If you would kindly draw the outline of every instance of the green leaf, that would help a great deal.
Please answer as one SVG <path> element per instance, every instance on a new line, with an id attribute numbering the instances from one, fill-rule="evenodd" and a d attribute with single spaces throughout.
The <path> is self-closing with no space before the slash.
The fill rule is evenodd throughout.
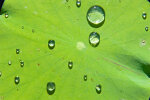
<path id="1" fill-rule="evenodd" d="M 0 100 L 49 100 L 47 99 L 56 100 L 148 100 L 150 95 L 150 37 L 150 31 L 145 31 L 145 27 L 150 25 L 150 3 L 146 0 L 81 0 L 81 7 L 76 7 L 76 0 L 68 0 L 68 3 L 64 0 L 6 0 L 3 7 L 0 17 L 0 70 L 2 74 L 0 78 Z M 104 24 L 98 28 L 91 27 L 88 23 L 86 16 L 88 9 L 95 4 L 103 7 L 106 15 Z M 95 48 L 90 45 L 88 40 L 90 32 L 98 32 L 100 35 L 100 44 Z M 47 92 L 46 88 L 48 82 L 55 82 L 56 88 L 54 94 L 50 95 Z M 51 50 L 48 47 L 48 40 L 55 40 L 55 48 Z M 17 75 L 21 78 L 19 84 L 15 84 L 14 80 Z M 101 94 L 97 93 L 95 87 L 100 84 L 101 86 Z M 73 69 L 68 69 L 68 62 L 73 60 Z M 147 17 L 145 20 L 141 17 L 143 12 L 147 12 Z M 24 66 L 20 67 L 20 60 L 24 62 Z M 20 53 L 16 55 L 16 49 L 20 49 Z M 87 81 L 83 80 L 84 75 L 87 75 Z M 5 18 L 5 13 L 8 13 L 8 18 Z M 9 61 L 11 61 L 12 65 L 8 65 Z"/>

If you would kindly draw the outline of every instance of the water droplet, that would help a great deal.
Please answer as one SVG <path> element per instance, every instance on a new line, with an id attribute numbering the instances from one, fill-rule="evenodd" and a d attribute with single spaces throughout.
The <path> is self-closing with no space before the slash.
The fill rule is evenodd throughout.
<path id="1" fill-rule="evenodd" d="M 73 67 L 73 62 L 71 61 L 69 61 L 68 64 L 69 69 L 72 69 Z"/>
<path id="2" fill-rule="evenodd" d="M 101 85 L 97 85 L 96 87 L 96 91 L 99 95 L 101 92 Z"/>
<path id="3" fill-rule="evenodd" d="M 78 8 L 79 7 L 81 6 L 81 0 L 76 0 L 76 4 Z"/>
<path id="4" fill-rule="evenodd" d="M 20 61 L 20 66 L 23 67 L 24 67 L 24 61 Z"/>
<path id="5" fill-rule="evenodd" d="M 142 14 L 142 18 L 145 19 L 147 18 L 147 14 L 145 12 Z"/>
<path id="6" fill-rule="evenodd" d="M 5 14 L 5 18 L 8 18 L 8 14 Z"/>
<path id="7" fill-rule="evenodd" d="M 146 42 L 147 41 L 143 40 L 142 39 L 141 46 L 145 46 L 146 44 Z"/>
<path id="8" fill-rule="evenodd" d="M 47 85 L 47 91 L 49 95 L 52 95 L 55 91 L 56 87 L 54 82 L 48 82 Z"/>
<path id="9" fill-rule="evenodd" d="M 55 47 L 55 41 L 53 40 L 49 40 L 48 42 L 48 46 L 51 50 L 52 49 Z"/>
<path id="10" fill-rule="evenodd" d="M 87 81 L 87 75 L 84 75 L 84 81 Z"/>
<path id="11" fill-rule="evenodd" d="M 96 32 L 92 32 L 89 36 L 89 44 L 90 42 L 91 46 L 96 47 L 99 45 L 100 39 L 100 35 Z"/>
<path id="12" fill-rule="evenodd" d="M 148 31 L 148 27 L 145 27 L 145 31 Z"/>
<path id="13" fill-rule="evenodd" d="M 0 70 L 0 78 L 2 76 L 2 72 Z"/>
<path id="14" fill-rule="evenodd" d="M 15 84 L 19 84 L 20 80 L 20 77 L 18 76 L 16 76 L 14 80 L 15 82 Z"/>
<path id="15" fill-rule="evenodd" d="M 20 49 L 16 49 L 16 54 L 19 54 L 20 53 Z"/>
<path id="16" fill-rule="evenodd" d="M 12 63 L 9 59 L 8 64 L 9 65 L 13 64 Z"/>
<path id="17" fill-rule="evenodd" d="M 91 9 L 90 7 L 87 13 L 87 19 L 89 23 L 92 27 L 99 27 L 104 23 L 105 19 L 105 13 L 102 7 L 98 6 L 94 5 L 96 6 L 92 6 Z"/>

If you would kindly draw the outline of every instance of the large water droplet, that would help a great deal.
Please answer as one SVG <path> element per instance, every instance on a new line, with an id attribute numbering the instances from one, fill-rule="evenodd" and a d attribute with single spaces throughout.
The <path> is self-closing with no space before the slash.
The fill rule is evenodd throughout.
<path id="1" fill-rule="evenodd" d="M 69 61 L 68 64 L 69 69 L 72 69 L 73 67 L 73 62 L 71 61 Z"/>
<path id="2" fill-rule="evenodd" d="M 84 81 L 87 81 L 87 75 L 84 75 Z"/>
<path id="3" fill-rule="evenodd" d="M 100 35 L 96 32 L 92 32 L 89 36 L 89 42 L 91 46 L 96 47 L 99 45 L 100 39 Z"/>
<path id="4" fill-rule="evenodd" d="M 79 7 L 81 6 L 81 0 L 76 0 L 76 4 L 78 8 Z"/>
<path id="5" fill-rule="evenodd" d="M 54 82 L 48 82 L 47 85 L 47 91 L 49 95 L 52 95 L 55 91 L 56 87 Z"/>
<path id="6" fill-rule="evenodd" d="M 104 23 L 105 19 L 105 13 L 102 7 L 98 6 L 94 5 L 96 6 L 93 6 L 88 10 L 87 15 L 87 19 L 90 25 L 94 27 L 99 27 Z"/>
<path id="7" fill-rule="evenodd" d="M 51 50 L 52 49 L 55 47 L 55 41 L 53 40 L 49 40 L 48 42 L 48 46 Z"/>
<path id="8" fill-rule="evenodd" d="M 99 95 L 101 92 L 101 85 L 97 85 L 96 87 L 96 91 Z"/>
<path id="9" fill-rule="evenodd" d="M 2 72 L 0 70 L 0 78 L 2 76 Z"/>
<path id="10" fill-rule="evenodd" d="M 142 14 L 142 18 L 145 19 L 147 18 L 147 14 L 145 12 Z"/>
<path id="11" fill-rule="evenodd" d="M 23 67 L 24 67 L 24 61 L 20 61 L 20 66 Z"/>
<path id="12" fill-rule="evenodd" d="M 19 84 L 20 80 L 19 76 L 16 76 L 14 80 L 15 82 L 15 84 Z"/>
<path id="13" fill-rule="evenodd" d="M 148 31 L 148 27 L 145 27 L 145 31 Z"/>
<path id="14" fill-rule="evenodd" d="M 8 64 L 9 65 L 13 64 L 12 63 L 9 59 Z"/>
<path id="15" fill-rule="evenodd" d="M 20 53 L 20 49 L 16 49 L 16 54 L 19 54 Z"/>

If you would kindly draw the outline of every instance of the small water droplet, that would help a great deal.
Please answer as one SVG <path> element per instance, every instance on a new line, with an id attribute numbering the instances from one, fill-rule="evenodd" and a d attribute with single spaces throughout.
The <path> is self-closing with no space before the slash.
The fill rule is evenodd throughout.
<path id="1" fill-rule="evenodd" d="M 19 54 L 20 53 L 20 49 L 16 49 L 16 54 Z"/>
<path id="2" fill-rule="evenodd" d="M 146 44 L 146 42 L 147 41 L 143 40 L 142 39 L 141 46 L 145 46 Z"/>
<path id="3" fill-rule="evenodd" d="M 96 32 L 92 32 L 89 36 L 89 42 L 91 46 L 96 47 L 99 45 L 100 39 L 100 35 Z"/>
<path id="4" fill-rule="evenodd" d="M 55 41 L 53 40 L 49 40 L 48 42 L 48 46 L 51 50 L 52 49 L 55 47 Z"/>
<path id="5" fill-rule="evenodd" d="M 49 95 L 52 95 L 55 91 L 56 87 L 54 82 L 48 82 L 47 85 L 47 91 Z"/>
<path id="6" fill-rule="evenodd" d="M 97 85 L 96 87 L 96 91 L 99 95 L 101 92 L 101 85 Z"/>
<path id="7" fill-rule="evenodd" d="M 87 75 L 84 75 L 84 81 L 87 81 Z"/>
<path id="8" fill-rule="evenodd" d="M 73 67 L 73 62 L 71 61 L 69 61 L 68 64 L 69 69 L 72 69 Z"/>
<path id="9" fill-rule="evenodd" d="M 147 14 L 144 12 L 143 11 L 142 18 L 145 19 L 147 18 Z"/>
<path id="10" fill-rule="evenodd" d="M 5 14 L 5 18 L 8 18 L 8 14 Z"/>
<path id="11" fill-rule="evenodd" d="M 15 82 L 15 84 L 19 84 L 20 80 L 20 77 L 18 76 L 16 76 L 14 80 Z"/>
<path id="12" fill-rule="evenodd" d="M 145 27 L 145 31 L 148 31 L 148 27 Z"/>
<path id="13" fill-rule="evenodd" d="M 9 65 L 13 64 L 12 63 L 9 59 L 8 64 Z"/>
<path id="14" fill-rule="evenodd" d="M 24 61 L 20 61 L 20 66 L 23 67 L 24 67 Z"/>
<path id="15" fill-rule="evenodd" d="M 81 0 L 76 0 L 76 4 L 78 8 L 79 7 L 81 6 Z"/>
<path id="16" fill-rule="evenodd" d="M 0 70 L 0 78 L 2 76 L 2 72 Z"/>
<path id="17" fill-rule="evenodd" d="M 105 19 L 105 13 L 103 8 L 99 6 L 95 6 L 97 5 L 93 6 L 90 8 L 89 9 L 87 13 L 87 19 L 89 23 L 92 27 L 99 27 L 104 23 Z"/>

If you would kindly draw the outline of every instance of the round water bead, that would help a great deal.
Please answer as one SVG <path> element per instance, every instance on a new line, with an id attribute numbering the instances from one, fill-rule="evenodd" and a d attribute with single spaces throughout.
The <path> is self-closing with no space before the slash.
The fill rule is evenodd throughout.
<path id="1" fill-rule="evenodd" d="M 91 9 L 90 7 L 87 13 L 87 19 L 90 25 L 94 27 L 99 27 L 100 26 L 104 23 L 105 19 L 105 13 L 103 8 L 99 6 L 95 5 L 96 6 L 92 6 Z"/>
<path id="2" fill-rule="evenodd" d="M 49 49 L 53 49 L 55 46 L 55 41 L 54 40 L 50 40 L 49 39 L 48 44 Z"/>
<path id="3" fill-rule="evenodd" d="M 81 0 L 76 0 L 76 4 L 78 8 L 79 7 L 81 6 Z"/>
<path id="4" fill-rule="evenodd" d="M 23 67 L 24 67 L 24 61 L 20 61 L 20 66 Z"/>
<path id="5" fill-rule="evenodd" d="M 145 27 L 145 31 L 148 31 L 148 27 Z"/>
<path id="6" fill-rule="evenodd" d="M 68 63 L 68 68 L 71 69 L 73 68 L 73 63 L 74 62 L 70 61 Z"/>
<path id="7" fill-rule="evenodd" d="M 143 11 L 142 18 L 145 19 L 147 18 L 147 14 L 144 12 Z"/>
<path id="8" fill-rule="evenodd" d="M 84 81 L 87 81 L 87 75 L 84 75 Z"/>
<path id="9" fill-rule="evenodd" d="M 14 80 L 15 82 L 15 84 L 19 84 L 20 80 L 20 77 L 18 76 L 16 76 Z"/>
<path id="10" fill-rule="evenodd" d="M 96 91 L 99 95 L 101 92 L 101 85 L 99 83 L 96 87 Z"/>
<path id="11" fill-rule="evenodd" d="M 8 14 L 5 14 L 5 18 L 8 18 Z"/>
<path id="12" fill-rule="evenodd" d="M 54 82 L 48 82 L 47 85 L 47 92 L 50 96 L 51 95 L 55 92 L 56 87 Z"/>
<path id="13" fill-rule="evenodd" d="M 96 47 L 99 45 L 100 39 L 100 35 L 96 32 L 92 32 L 89 36 L 89 42 L 91 46 Z"/>

